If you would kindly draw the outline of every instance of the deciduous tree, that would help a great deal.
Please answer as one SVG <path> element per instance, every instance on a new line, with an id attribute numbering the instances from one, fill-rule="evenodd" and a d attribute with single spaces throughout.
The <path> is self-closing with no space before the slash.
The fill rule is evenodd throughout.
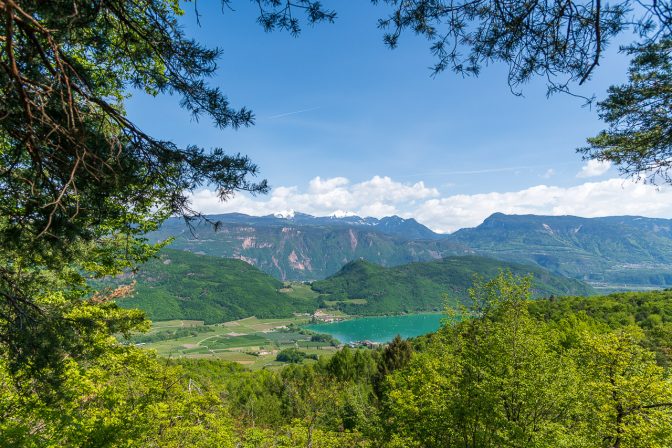
<path id="1" fill-rule="evenodd" d="M 0 353 L 22 363 L 55 365 L 73 348 L 49 329 L 66 329 L 69 310 L 89 295 L 84 277 L 116 274 L 147 259 L 157 250 L 141 236 L 172 214 L 190 218 L 199 214 L 189 206 L 188 193 L 203 185 L 216 189 L 221 200 L 240 190 L 263 194 L 268 188 L 266 181 L 253 182 L 250 178 L 258 173 L 258 168 L 244 155 L 226 153 L 220 148 L 181 147 L 163 138 L 147 134 L 125 115 L 124 103 L 133 88 L 154 95 L 171 93 L 180 97 L 182 106 L 197 119 L 209 117 L 216 128 L 251 126 L 255 119 L 250 109 L 234 107 L 219 88 L 208 85 L 207 80 L 215 71 L 220 50 L 207 48 L 187 36 L 177 20 L 183 13 L 178 0 L 48 1 L 0 0 L 0 181 Z M 307 0 L 288 2 L 258 0 L 260 23 L 268 30 L 279 28 L 295 33 L 300 31 L 299 11 L 305 12 L 305 20 L 311 23 L 333 20 L 334 13 L 323 9 L 318 2 Z M 65 300 L 57 308 L 47 298 L 52 291 L 61 291 Z"/>

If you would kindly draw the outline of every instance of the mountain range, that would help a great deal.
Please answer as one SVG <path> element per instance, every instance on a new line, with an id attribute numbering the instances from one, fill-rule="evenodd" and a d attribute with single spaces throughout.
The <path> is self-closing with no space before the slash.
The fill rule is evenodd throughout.
<path id="1" fill-rule="evenodd" d="M 566 295 L 588 295 L 594 291 L 582 282 L 550 273 L 540 268 L 475 256 L 452 257 L 430 262 L 408 264 L 387 269 L 361 259 L 348 263 L 336 274 L 324 280 L 307 285 L 300 283 L 283 283 L 243 261 L 190 253 L 186 251 L 163 249 L 157 258 L 143 265 L 137 273 L 112 280 L 117 283 L 128 283 L 131 276 L 137 282 L 133 296 L 118 301 L 122 307 L 141 308 L 153 320 L 169 320 L 178 319 L 203 320 L 207 324 L 229 321 L 252 316 L 263 318 L 287 317 L 295 313 L 312 313 L 318 308 L 340 310 L 353 315 L 372 315 L 442 310 L 446 300 L 463 301 L 476 274 L 489 278 L 494 276 L 502 269 L 508 269 L 517 274 L 533 273 L 533 287 L 535 296 Z"/>
<path id="2" fill-rule="evenodd" d="M 434 260 L 456 255 L 482 255 L 516 263 L 532 264 L 569 277 L 586 281 L 600 289 L 635 289 L 672 286 L 672 220 L 629 216 L 594 218 L 566 216 L 510 215 L 498 213 L 491 215 L 480 226 L 460 230 L 451 234 L 438 234 L 414 220 L 393 216 L 380 219 L 345 216 L 316 217 L 294 212 L 258 217 L 241 214 L 211 215 L 210 220 L 220 223 L 216 227 L 202 221 L 190 229 L 181 219 L 171 218 L 149 238 L 158 241 L 173 236 L 172 248 L 221 257 L 243 260 L 280 280 L 319 280 L 333 274 L 350 261 L 361 259 L 387 267 Z"/>
<path id="3" fill-rule="evenodd" d="M 348 262 L 362 258 L 385 266 L 395 266 L 413 262 L 437 259 L 450 255 L 473 254 L 473 251 L 461 244 L 442 237 L 414 220 L 394 217 L 380 219 L 352 217 L 316 217 L 298 213 L 291 216 L 270 216 L 256 217 L 239 214 L 214 215 L 207 217 L 218 226 L 202 221 L 190 229 L 182 219 L 170 218 L 158 231 L 149 235 L 150 239 L 157 241 L 175 237 L 170 248 L 186 250 L 196 253 L 243 260 L 280 280 L 311 280 L 322 279 L 336 272 Z"/>
<path id="4" fill-rule="evenodd" d="M 597 287 L 607 287 L 627 289 L 642 287 L 663 287 L 672 285 L 672 220 L 629 216 L 594 218 L 584 218 L 569 216 L 506 215 L 498 213 L 490 216 L 478 227 L 460 230 L 448 236 L 451 242 L 465 245 L 479 254 L 510 261 L 535 264 L 557 273 L 586 281 Z"/>

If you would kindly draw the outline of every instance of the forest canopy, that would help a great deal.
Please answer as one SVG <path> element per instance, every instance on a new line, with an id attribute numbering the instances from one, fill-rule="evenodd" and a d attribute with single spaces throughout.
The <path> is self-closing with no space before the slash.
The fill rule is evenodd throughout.
<path id="1" fill-rule="evenodd" d="M 148 245 L 143 236 L 172 214 L 191 219 L 200 214 L 190 207 L 188 194 L 204 184 L 215 189 L 222 201 L 238 190 L 264 194 L 268 189 L 267 181 L 252 182 L 259 169 L 245 155 L 225 153 L 222 148 L 181 147 L 158 136 L 149 136 L 127 117 L 123 106 L 131 88 L 153 95 L 168 94 L 180 96 L 180 105 L 196 118 L 208 117 L 216 128 L 251 126 L 255 117 L 247 107 L 233 107 L 221 90 L 206 81 L 215 73 L 221 50 L 208 48 L 185 35 L 178 18 L 184 13 L 178 0 L 137 1 L 3 1 L 0 5 L 5 18 L 0 25 L 0 82 L 3 86 L 0 107 L 0 335 L 2 354 L 21 363 L 42 364 L 66 355 L 68 342 L 54 333 L 73 319 L 64 317 L 90 295 L 84 278 L 116 274 L 135 267 L 155 253 L 159 246 Z M 333 20 L 333 14 L 322 10 L 317 2 L 303 1 L 285 5 L 275 1 L 260 1 L 260 19 L 265 28 L 298 32 L 297 8 L 309 23 Z M 104 295 L 98 295 L 97 302 L 105 301 Z"/>
<path id="2" fill-rule="evenodd" d="M 192 218 L 200 214 L 189 205 L 189 193 L 203 185 L 214 188 L 223 201 L 236 191 L 263 193 L 269 189 L 265 180 L 253 182 L 259 168 L 244 155 L 225 153 L 222 148 L 181 147 L 158 136 L 149 136 L 126 116 L 123 105 L 131 88 L 154 95 L 169 94 L 180 96 L 180 105 L 197 118 L 208 117 L 217 128 L 250 126 L 255 115 L 246 107 L 234 107 L 221 89 L 206 82 L 216 71 L 221 49 L 205 47 L 185 34 L 179 23 L 183 11 L 178 0 L 147 1 L 55 2 L 7 1 L 0 4 L 7 20 L 2 23 L 1 80 L 3 86 L 0 127 L 0 237 L 2 241 L 0 279 L 1 338 L 14 354 L 29 354 L 18 347 L 8 333 L 25 331 L 44 312 L 39 296 L 52 289 L 80 297 L 86 287 L 83 277 L 113 274 L 135 266 L 156 252 L 141 236 L 172 214 Z M 630 84 L 612 89 L 609 98 L 597 107 L 610 128 L 590 141 L 585 156 L 615 163 L 628 175 L 667 180 L 669 162 L 667 89 L 669 70 L 670 11 L 667 2 L 530 2 L 417 0 L 413 1 L 385 0 L 380 2 L 385 43 L 394 48 L 406 30 L 426 36 L 437 59 L 435 73 L 449 68 L 465 75 L 477 75 L 484 64 L 499 61 L 509 65 L 509 82 L 514 90 L 535 76 L 546 77 L 550 92 L 568 92 L 571 83 L 583 84 L 598 66 L 605 49 L 616 36 L 627 31 L 635 32 Z M 257 0 L 259 22 L 265 31 L 282 30 L 298 35 L 302 23 L 332 22 L 337 13 L 316 1 Z M 198 3 L 184 4 L 195 9 L 198 17 Z M 231 7 L 235 2 L 224 0 L 221 5 Z"/>
<path id="3" fill-rule="evenodd" d="M 192 219 L 200 216 L 189 204 L 189 193 L 206 184 L 224 201 L 236 192 L 266 193 L 268 182 L 254 179 L 260 169 L 246 156 L 193 144 L 182 146 L 144 132 L 125 114 L 125 102 L 132 88 L 154 95 L 173 94 L 195 119 L 209 119 L 216 128 L 242 128 L 255 123 L 251 109 L 233 104 L 218 86 L 209 85 L 222 50 L 206 47 L 186 35 L 181 25 L 182 5 L 197 8 L 197 3 L 168 0 L 50 1 L 0 0 L 0 235 L 0 444 L 7 446 L 405 446 L 542 446 L 665 447 L 672 443 L 671 387 L 669 373 L 670 322 L 662 311 L 616 324 L 570 302 L 569 309 L 529 305 L 530 279 L 506 274 L 476 284 L 471 294 L 474 306 L 459 311 L 470 318 L 448 323 L 435 335 L 411 342 L 398 340 L 378 351 L 342 350 L 332 357 L 303 365 L 300 352 L 285 353 L 297 364 L 276 372 L 251 372 L 225 363 L 167 361 L 122 341 L 131 334 L 149 328 L 142 311 L 120 309 L 114 301 L 130 293 L 132 285 L 94 292 L 88 280 L 134 270 L 163 246 L 151 244 L 143 236 L 172 214 Z M 450 69 L 464 75 L 477 75 L 485 64 L 501 61 L 509 66 L 509 83 L 515 92 L 535 75 L 547 79 L 550 92 L 572 93 L 572 85 L 588 81 L 615 37 L 634 30 L 628 83 L 613 87 L 597 108 L 609 129 L 589 141 L 586 157 L 613 162 L 629 175 L 669 182 L 670 6 L 668 2 L 600 1 L 505 2 L 501 1 L 376 0 L 388 9 L 379 25 L 390 48 L 408 31 L 427 37 L 436 58 L 435 73 Z M 312 0 L 255 0 L 262 29 L 299 33 L 302 25 L 336 20 L 336 12 Z"/>

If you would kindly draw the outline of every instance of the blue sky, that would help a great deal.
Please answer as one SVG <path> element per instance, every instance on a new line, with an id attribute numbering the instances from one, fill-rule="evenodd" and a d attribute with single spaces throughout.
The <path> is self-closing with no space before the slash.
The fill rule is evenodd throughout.
<path id="1" fill-rule="evenodd" d="M 594 110 L 581 107 L 582 101 L 564 94 L 546 98 L 546 86 L 539 80 L 523 86 L 524 97 L 512 95 L 506 83 L 507 68 L 499 63 L 486 68 L 480 77 L 465 79 L 448 71 L 433 78 L 428 67 L 434 63 L 426 41 L 409 34 L 403 37 L 395 51 L 385 47 L 376 22 L 386 11 L 365 1 L 329 2 L 339 11 L 336 23 L 305 27 L 298 39 L 281 32 L 265 33 L 256 22 L 256 13 L 251 2 L 236 2 L 236 12 L 221 9 L 218 2 L 200 2 L 201 26 L 197 24 L 190 4 L 182 21 L 188 34 L 209 46 L 218 46 L 224 50 L 217 76 L 211 80 L 227 94 L 233 105 L 250 107 L 256 114 L 256 126 L 235 131 L 215 129 L 206 119 L 196 124 L 178 105 L 178 98 L 135 95 L 128 104 L 129 116 L 154 135 L 185 145 L 215 146 L 249 155 L 275 189 L 271 195 L 260 198 L 238 197 L 227 204 L 217 204 L 209 191 L 197 192 L 194 202 L 206 212 L 237 211 L 261 214 L 289 208 L 320 214 L 350 212 L 380 216 L 393 213 L 417 218 L 438 231 L 451 231 L 462 226 L 475 225 L 492 211 L 561 214 L 638 214 L 672 217 L 672 210 L 660 206 L 661 197 L 645 206 L 636 198 L 653 194 L 653 189 L 619 180 L 615 169 L 594 165 L 587 167 L 574 150 L 603 127 Z M 592 81 L 578 92 L 603 98 L 607 86 L 624 80 L 628 61 L 612 47 Z M 546 186 L 545 198 L 530 198 L 528 192 Z M 462 201 L 458 209 L 450 205 Z"/>

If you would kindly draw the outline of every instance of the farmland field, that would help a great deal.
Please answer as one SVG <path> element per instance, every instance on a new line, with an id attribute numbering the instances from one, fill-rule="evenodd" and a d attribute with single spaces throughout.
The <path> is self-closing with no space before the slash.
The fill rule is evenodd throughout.
<path id="1" fill-rule="evenodd" d="M 252 369 L 284 365 L 274 360 L 277 352 L 285 348 L 297 347 L 309 354 L 326 355 L 333 353 L 335 349 L 325 342 L 312 342 L 310 334 L 300 334 L 298 326 L 306 324 L 309 320 L 307 316 L 277 319 L 260 319 L 253 317 L 212 325 L 204 325 L 203 321 L 178 320 L 154 322 L 150 331 L 145 334 L 135 336 L 132 341 L 146 349 L 154 350 L 161 356 L 173 358 L 214 358 L 236 362 Z"/>

